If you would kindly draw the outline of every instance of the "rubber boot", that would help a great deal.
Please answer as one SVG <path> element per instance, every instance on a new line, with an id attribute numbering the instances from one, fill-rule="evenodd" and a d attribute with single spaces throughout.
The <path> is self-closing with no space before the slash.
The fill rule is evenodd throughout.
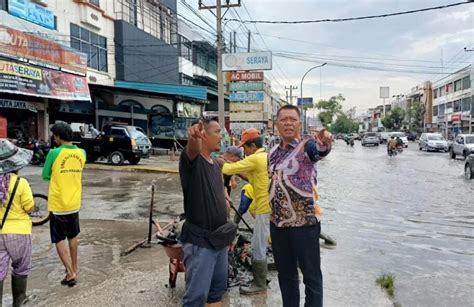
<path id="1" fill-rule="evenodd" d="M 266 292 L 267 288 L 266 277 L 267 279 L 267 273 L 268 269 L 266 260 L 261 261 L 252 261 L 252 270 L 254 278 L 252 282 L 249 286 L 241 286 L 239 290 L 241 294 L 248 295 L 257 294 Z"/>
<path id="2" fill-rule="evenodd" d="M 241 216 L 237 214 L 235 214 L 233 220 L 233 221 L 236 225 L 240 225 L 239 224 L 241 220 Z"/>
<path id="3" fill-rule="evenodd" d="M 16 307 L 24 305 L 28 300 L 27 295 L 26 297 L 27 281 L 28 276 L 13 276 L 12 274 L 12 283 L 11 288 L 12 286 L 13 303 L 13 307 Z"/>
<path id="4" fill-rule="evenodd" d="M 2 307 L 3 290 L 3 281 L 4 280 L 0 281 L 0 307 Z"/>

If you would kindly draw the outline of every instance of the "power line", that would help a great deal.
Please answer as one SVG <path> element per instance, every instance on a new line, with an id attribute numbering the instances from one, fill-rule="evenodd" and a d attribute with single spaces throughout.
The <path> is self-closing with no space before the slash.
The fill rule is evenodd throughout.
<path id="1" fill-rule="evenodd" d="M 383 18 L 416 13 L 449 8 L 466 4 L 474 3 L 474 0 L 468 0 L 468 1 L 439 6 L 431 7 L 420 9 L 391 13 L 377 15 L 373 15 L 354 17 L 345 18 L 327 19 L 309 20 L 293 21 L 285 21 L 279 20 L 275 21 L 265 20 L 242 20 L 241 23 L 249 23 L 272 24 L 308 24 L 315 23 L 336 22 L 340 22 L 362 20 L 368 19 Z M 240 21 L 237 19 L 224 19 L 231 21 Z"/>

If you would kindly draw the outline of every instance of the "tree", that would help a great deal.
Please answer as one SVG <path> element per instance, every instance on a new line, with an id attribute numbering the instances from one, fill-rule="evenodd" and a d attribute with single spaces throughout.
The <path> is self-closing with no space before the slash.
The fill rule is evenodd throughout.
<path id="1" fill-rule="evenodd" d="M 343 113 L 340 113 L 334 123 L 331 126 L 330 131 L 333 133 L 348 133 L 357 132 L 359 125 L 358 123 Z"/>
<path id="2" fill-rule="evenodd" d="M 408 113 L 410 128 L 414 128 L 414 129 L 418 130 L 423 127 L 423 123 L 425 112 L 424 105 L 419 101 L 415 101 L 412 105 L 408 110 Z"/>
<path id="3" fill-rule="evenodd" d="M 327 128 L 333 121 L 334 116 L 340 114 L 342 109 L 342 103 L 346 99 L 340 94 L 337 96 L 333 96 L 328 100 L 320 100 L 315 106 L 318 110 L 322 111 L 319 114 L 319 118 L 322 122 L 323 126 Z"/>
<path id="4" fill-rule="evenodd" d="M 385 128 L 390 130 L 392 129 L 399 130 L 401 127 L 405 117 L 405 112 L 402 108 L 398 107 L 395 107 L 394 109 L 383 118 L 381 122 Z"/>

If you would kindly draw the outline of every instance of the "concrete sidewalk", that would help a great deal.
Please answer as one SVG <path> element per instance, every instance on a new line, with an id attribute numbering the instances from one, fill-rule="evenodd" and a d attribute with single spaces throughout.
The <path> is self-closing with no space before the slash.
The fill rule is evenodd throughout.
<path id="1" fill-rule="evenodd" d="M 178 174 L 178 162 L 179 158 L 177 155 L 172 162 L 169 156 L 152 156 L 147 159 L 142 159 L 138 165 L 134 165 L 126 164 L 119 166 L 112 165 L 104 161 L 100 161 L 93 163 L 86 163 L 86 169 L 91 170 L 117 171 L 124 172 L 134 172 L 157 173 L 165 173 Z"/>

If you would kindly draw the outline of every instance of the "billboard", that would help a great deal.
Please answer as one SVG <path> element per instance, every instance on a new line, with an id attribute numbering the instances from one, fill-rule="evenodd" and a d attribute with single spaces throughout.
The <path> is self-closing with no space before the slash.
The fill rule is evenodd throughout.
<path id="1" fill-rule="evenodd" d="M 233 82 L 228 84 L 229 86 L 229 91 L 236 91 L 234 92 L 241 91 L 260 91 L 264 90 L 264 83 L 262 82 Z"/>
<path id="2" fill-rule="evenodd" d="M 91 101 L 86 77 L 66 73 L 45 68 L 36 67 L 16 62 L 0 60 L 0 92 L 4 92 L 18 94 L 40 97 L 44 97 L 65 100 L 76 100 Z"/>
<path id="3" fill-rule="evenodd" d="M 19 58 L 25 58 L 29 60 L 35 60 L 40 62 L 49 64 L 57 68 L 58 66 L 65 69 L 85 75 L 87 71 L 87 55 L 83 53 L 77 52 L 69 48 L 52 41 L 41 38 L 37 36 L 20 31 L 1 25 L 0 26 L 0 55 L 3 53 L 10 57 Z"/>
<path id="4" fill-rule="evenodd" d="M 263 104 L 261 103 L 230 103 L 230 112 L 240 112 L 244 111 L 259 112 L 263 112 Z"/>
<path id="5" fill-rule="evenodd" d="M 230 113 L 230 118 L 231 122 L 240 121 L 246 122 L 253 121 L 261 122 L 264 120 L 263 117 L 264 114 L 261 112 L 234 112 Z"/>
<path id="6" fill-rule="evenodd" d="M 239 81 L 263 81 L 264 79 L 264 72 L 260 71 L 253 71 L 251 72 L 234 72 L 230 73 L 230 81 L 234 81 L 232 82 Z"/>
<path id="7" fill-rule="evenodd" d="M 261 52 L 239 53 L 230 53 L 222 55 L 222 70 L 225 71 L 250 70 L 272 70 L 272 53 L 269 51 L 265 52 Z"/>
<path id="8" fill-rule="evenodd" d="M 231 93 L 229 96 L 230 101 L 238 101 L 242 102 L 249 101 L 256 101 L 263 102 L 265 97 L 265 93 L 260 91 L 261 92 L 239 92 Z"/>
<path id="9" fill-rule="evenodd" d="M 311 105 L 313 104 L 313 97 L 304 97 L 302 98 L 297 98 L 297 104 L 298 106 Z"/>
<path id="10" fill-rule="evenodd" d="M 53 30 L 55 29 L 54 13 L 44 7 L 31 2 L 30 0 L 10 0 L 8 4 L 8 12 L 12 15 L 26 20 L 44 27 Z"/>
<path id="11" fill-rule="evenodd" d="M 381 86 L 380 89 L 380 97 L 381 99 L 388 98 L 390 97 L 389 93 L 389 89 L 391 89 L 387 86 Z"/>

